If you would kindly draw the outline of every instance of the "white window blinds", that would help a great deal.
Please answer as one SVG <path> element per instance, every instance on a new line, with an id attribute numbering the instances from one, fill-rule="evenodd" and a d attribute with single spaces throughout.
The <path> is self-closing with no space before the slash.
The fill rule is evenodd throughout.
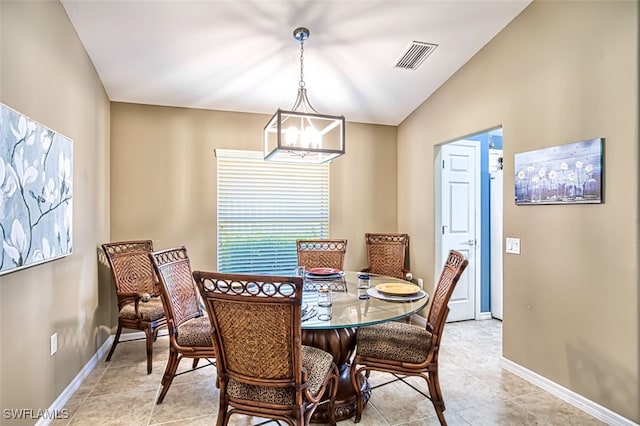
<path id="1" fill-rule="evenodd" d="M 293 273 L 297 264 L 296 239 L 306 239 L 329 238 L 329 164 L 313 165 L 278 163 L 264 161 L 260 152 L 216 149 L 217 165 L 217 187 L 218 271 L 230 273 Z"/>

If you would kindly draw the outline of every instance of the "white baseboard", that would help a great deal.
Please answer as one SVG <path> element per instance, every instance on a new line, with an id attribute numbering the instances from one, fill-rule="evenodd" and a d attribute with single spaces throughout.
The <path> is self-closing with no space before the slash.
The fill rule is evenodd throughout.
<path id="1" fill-rule="evenodd" d="M 480 312 L 478 316 L 477 320 L 488 320 L 492 319 L 492 315 L 490 311 L 486 312 Z"/>
<path id="2" fill-rule="evenodd" d="M 415 314 L 411 316 L 411 318 L 410 323 L 416 325 L 423 326 L 421 327 L 426 327 L 426 317 L 416 314 Z"/>
<path id="3" fill-rule="evenodd" d="M 508 359 L 501 357 L 500 362 L 500 366 L 504 369 L 526 380 L 563 400 L 611 426 L 639 426 L 638 424 L 622 416 L 603 406 L 580 395 L 538 374 Z"/>
<path id="4" fill-rule="evenodd" d="M 52 414 L 64 415 L 62 411 L 75 392 L 89 375 L 103 356 L 109 349 L 114 339 L 114 335 L 110 335 L 97 351 L 90 359 L 82 369 L 56 399 L 46 412 L 52 416 L 45 416 L 48 417 L 56 417 Z M 37 426 L 47 426 L 55 419 L 42 417 L 34 424 Z"/>

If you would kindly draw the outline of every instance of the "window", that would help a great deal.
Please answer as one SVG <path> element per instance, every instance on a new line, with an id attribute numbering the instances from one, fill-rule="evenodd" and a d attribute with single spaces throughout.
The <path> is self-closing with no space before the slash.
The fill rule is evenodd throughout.
<path id="1" fill-rule="evenodd" d="M 329 238 L 329 164 L 318 165 L 279 163 L 264 161 L 260 152 L 217 149 L 217 185 L 218 271 L 230 273 L 293 273 L 297 264 L 296 239 L 306 239 Z"/>

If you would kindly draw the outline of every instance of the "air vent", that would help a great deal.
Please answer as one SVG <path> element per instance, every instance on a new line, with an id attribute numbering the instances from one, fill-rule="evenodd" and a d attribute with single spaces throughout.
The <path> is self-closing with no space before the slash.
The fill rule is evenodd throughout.
<path id="1" fill-rule="evenodd" d="M 410 70 L 416 70 L 421 64 L 435 49 L 438 45 L 423 42 L 413 41 L 408 47 L 395 64 L 393 67 Z"/>

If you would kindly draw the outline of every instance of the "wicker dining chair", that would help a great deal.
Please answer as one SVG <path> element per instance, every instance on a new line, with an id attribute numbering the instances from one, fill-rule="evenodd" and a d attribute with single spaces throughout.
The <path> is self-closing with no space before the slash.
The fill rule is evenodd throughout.
<path id="1" fill-rule="evenodd" d="M 438 371 L 438 356 L 444 327 L 449 310 L 448 303 L 455 287 L 468 262 L 461 253 L 451 250 L 441 273 L 426 321 L 426 328 L 401 322 L 391 322 L 358 328 L 356 338 L 356 352 L 350 373 L 351 382 L 357 394 L 357 405 L 355 422 L 360 421 L 363 409 L 363 401 L 361 389 L 362 375 L 369 376 L 370 371 L 375 370 L 405 376 L 421 376 L 427 383 L 428 397 L 433 404 L 441 425 L 446 425 L 444 414 L 445 406 L 439 382 Z"/>
<path id="2" fill-rule="evenodd" d="M 106 362 L 110 361 L 117 345 L 123 328 L 139 330 L 144 331 L 146 338 L 147 372 L 149 375 L 152 370 L 153 342 L 157 339 L 158 329 L 166 325 L 166 320 L 159 292 L 159 288 L 149 255 L 153 250 L 152 240 L 133 240 L 101 244 L 108 260 L 114 281 L 119 311 L 117 332 L 110 350 L 106 358 Z"/>
<path id="3" fill-rule="evenodd" d="M 161 294 L 168 326 L 170 343 L 169 356 L 161 382 L 162 388 L 157 400 L 157 404 L 162 403 L 175 377 L 209 365 L 215 365 L 212 360 L 215 356 L 215 352 L 211 338 L 211 325 L 201 306 L 198 290 L 193 279 L 189 257 L 185 247 L 177 247 L 151 253 L 150 258 L 159 279 Z M 193 359 L 192 369 L 176 374 L 180 362 L 185 358 Z M 198 367 L 199 359 L 206 359 L 207 364 Z"/>
<path id="4" fill-rule="evenodd" d="M 412 277 L 410 272 L 405 264 L 409 247 L 409 238 L 408 234 L 394 234 L 384 233 L 380 234 L 366 233 L 365 238 L 367 250 L 368 267 L 361 271 L 388 276 L 410 281 Z"/>
<path id="5" fill-rule="evenodd" d="M 235 413 L 284 421 L 291 425 L 308 425 L 314 411 L 324 396 L 328 396 L 327 408 L 331 426 L 336 424 L 334 404 L 338 382 L 338 371 L 331 354 L 315 347 L 302 345 L 301 328 L 302 277 L 287 277 L 227 274 L 197 271 L 193 274 L 209 314 L 212 326 L 212 338 L 217 354 L 218 381 L 220 390 L 217 426 L 227 425 L 231 415 Z"/>
<path id="6" fill-rule="evenodd" d="M 297 240 L 297 257 L 299 266 L 303 266 L 307 269 L 325 267 L 343 270 L 344 259 L 346 251 L 347 243 L 347 239 L 320 239 L 316 240 Z"/>

